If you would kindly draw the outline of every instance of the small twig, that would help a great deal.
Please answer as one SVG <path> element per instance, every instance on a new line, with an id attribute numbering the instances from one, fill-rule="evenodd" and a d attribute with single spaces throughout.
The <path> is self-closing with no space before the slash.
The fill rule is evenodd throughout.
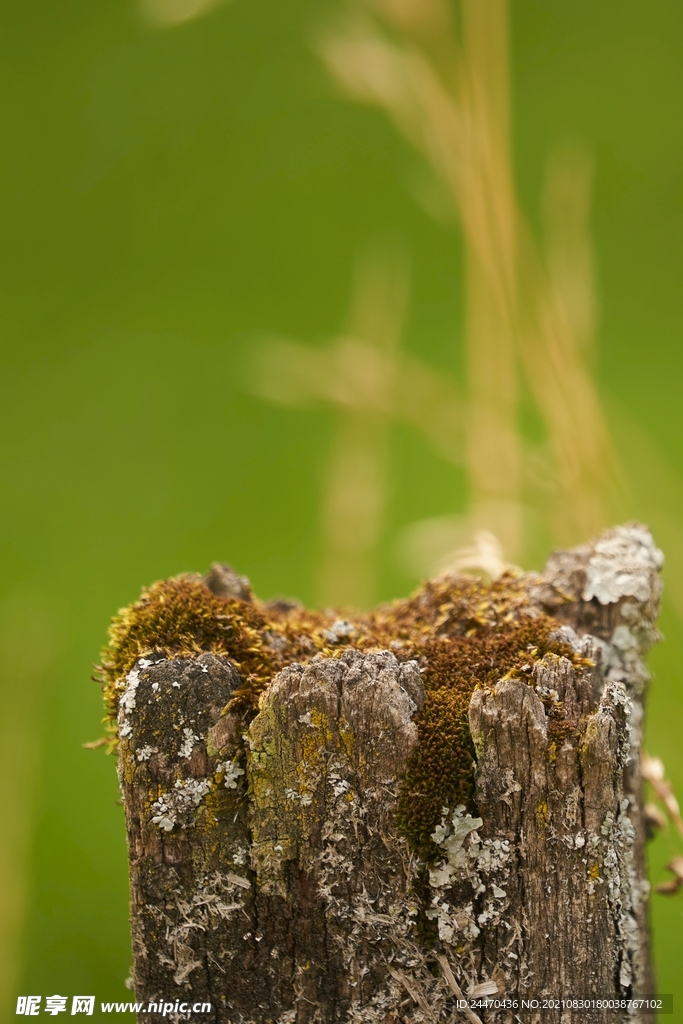
<path id="1" fill-rule="evenodd" d="M 665 866 L 673 873 L 674 877 L 668 881 L 661 883 L 656 887 L 656 891 L 661 894 L 668 895 L 673 895 L 683 888 L 683 857 L 677 855 Z"/>
<path id="2" fill-rule="evenodd" d="M 679 805 L 670 783 L 664 778 L 665 770 L 661 759 L 651 757 L 643 752 L 641 768 L 643 778 L 649 782 L 658 798 L 662 801 L 679 835 L 683 838 L 683 821 L 681 817 Z"/>
<path id="3" fill-rule="evenodd" d="M 81 744 L 82 748 L 87 749 L 93 750 L 98 749 L 111 743 L 110 737 L 101 737 L 96 740 L 85 742 Z"/>
<path id="4" fill-rule="evenodd" d="M 643 752 L 641 769 L 643 778 L 652 786 L 655 794 L 663 804 L 671 820 L 679 835 L 683 838 L 683 821 L 681 817 L 679 805 L 671 785 L 665 778 L 665 769 L 661 759 L 651 757 Z M 657 885 L 655 891 L 664 895 L 675 895 L 683 886 L 683 857 L 675 856 L 666 867 L 674 874 L 673 878 Z M 655 805 L 648 805 L 645 809 L 647 814 L 650 806 L 649 817 L 659 825 L 653 812 L 659 812 Z"/>
<path id="5" fill-rule="evenodd" d="M 400 972 L 390 967 L 389 972 L 393 978 L 401 984 L 415 1003 L 419 1005 L 430 1021 L 434 1021 L 434 1016 L 431 1009 L 422 994 L 414 989 L 407 978 Z M 481 1024 L 480 1020 L 477 1024 Z"/>
<path id="6" fill-rule="evenodd" d="M 437 958 L 442 968 L 446 980 L 449 987 L 455 996 L 461 1001 L 466 1002 L 465 998 L 455 979 L 450 965 L 446 957 L 438 953 Z M 477 1014 L 467 1005 L 464 1007 L 459 1007 L 467 1019 L 473 1024 L 482 1024 L 481 1020 Z"/>

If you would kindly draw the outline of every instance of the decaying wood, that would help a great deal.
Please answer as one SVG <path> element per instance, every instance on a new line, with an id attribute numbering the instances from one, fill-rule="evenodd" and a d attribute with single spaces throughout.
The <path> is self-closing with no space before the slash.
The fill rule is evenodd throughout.
<path id="1" fill-rule="evenodd" d="M 438 855 L 426 863 L 412 850 L 396 823 L 396 801 L 407 761 L 419 740 L 417 721 L 426 696 L 419 664 L 400 660 L 400 643 L 390 650 L 357 650 L 349 643 L 340 656 L 287 665 L 271 680 L 249 725 L 225 706 L 244 682 L 228 658 L 207 652 L 188 658 L 141 657 L 128 674 L 118 702 L 119 766 L 129 842 L 135 997 L 140 1003 L 212 1003 L 211 1020 L 234 1023 L 512 1021 L 570 1020 L 570 1013 L 523 1006 L 522 999 L 573 998 L 623 999 L 654 991 L 649 963 L 643 820 L 639 754 L 647 673 L 642 657 L 655 638 L 661 558 L 646 528 L 634 525 L 611 530 L 589 545 L 553 556 L 542 574 L 524 577 L 527 599 L 519 615 L 551 614 L 577 658 L 549 655 L 535 663 L 530 678 L 506 677 L 474 689 L 468 717 L 476 750 L 474 807 L 446 806 L 432 836 Z M 592 1008 L 581 1013 L 584 1021 L 639 1020 L 622 1008 Z M 140 1020 L 162 1019 L 153 1011 Z"/>

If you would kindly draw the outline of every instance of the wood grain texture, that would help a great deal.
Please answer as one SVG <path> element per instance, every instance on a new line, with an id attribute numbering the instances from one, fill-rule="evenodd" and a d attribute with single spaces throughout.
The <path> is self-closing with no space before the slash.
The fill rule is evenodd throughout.
<path id="1" fill-rule="evenodd" d="M 361 651 L 348 644 L 338 657 L 320 657 L 281 669 L 260 698 L 258 713 L 247 723 L 225 707 L 244 681 L 227 658 L 204 652 L 193 658 L 143 657 L 129 673 L 119 701 L 119 767 L 129 842 L 135 995 L 138 1002 L 212 1003 L 211 1020 L 235 1024 L 482 1020 L 493 1022 L 570 1020 L 570 1014 L 521 1008 L 521 999 L 556 997 L 621 998 L 653 991 L 648 944 L 644 841 L 639 756 L 647 675 L 642 656 L 655 639 L 661 558 L 645 528 L 635 525 L 610 530 L 594 543 L 552 557 L 543 573 L 523 577 L 528 601 L 515 604 L 519 615 L 552 615 L 572 658 L 547 653 L 524 675 L 517 672 L 475 688 L 468 719 L 476 753 L 474 804 L 445 807 L 432 835 L 434 856 L 422 861 L 401 833 L 395 814 L 402 777 L 419 740 L 420 710 L 425 702 L 424 667 L 393 650 Z M 466 1008 L 457 1002 L 461 996 L 517 1001 L 517 1007 Z M 622 1009 L 595 1009 L 581 1014 L 584 1021 L 634 1020 Z M 165 1019 L 186 1019 L 179 1009 Z M 140 1020 L 163 1019 L 153 1011 Z"/>

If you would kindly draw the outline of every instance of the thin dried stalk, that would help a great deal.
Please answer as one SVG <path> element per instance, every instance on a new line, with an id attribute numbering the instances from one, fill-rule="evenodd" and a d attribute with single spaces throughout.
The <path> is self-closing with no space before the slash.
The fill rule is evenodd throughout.
<path id="1" fill-rule="evenodd" d="M 453 459 L 461 445 L 460 401 L 456 392 L 420 364 L 398 353 L 409 293 L 407 260 L 398 250 L 374 249 L 358 258 L 346 333 L 322 350 L 283 339 L 272 339 L 258 347 L 252 373 L 254 389 L 272 400 L 295 405 L 318 399 L 331 403 L 337 412 L 323 501 L 321 565 L 318 592 L 322 604 L 368 607 L 375 598 L 375 550 L 381 531 L 386 492 L 390 417 L 397 414 L 419 423 Z"/>
<path id="2" fill-rule="evenodd" d="M 666 814 L 681 838 L 683 838 L 683 820 L 680 813 L 680 808 L 671 784 L 665 777 L 665 769 L 661 759 L 642 753 L 641 768 L 643 779 L 650 784 L 656 796 L 663 804 Z M 683 887 L 683 856 L 678 855 L 672 858 L 666 867 L 674 874 L 672 878 L 656 886 L 656 892 L 665 895 L 676 895 Z M 656 805 L 645 805 L 646 820 L 660 828 L 666 824 L 666 819 L 661 813 Z"/>
<path id="3" fill-rule="evenodd" d="M 224 4 L 227 0 L 139 0 L 138 7 L 141 15 L 145 22 L 156 28 L 170 28 L 187 23 L 208 14 Z"/>
<path id="4" fill-rule="evenodd" d="M 679 804 L 675 796 L 671 783 L 665 779 L 665 771 L 663 763 L 660 758 L 654 758 L 644 753 L 641 767 L 643 779 L 651 785 L 655 793 L 664 806 L 671 821 L 679 834 L 683 839 L 683 821 L 681 817 Z"/>
<path id="5" fill-rule="evenodd" d="M 516 417 L 518 364 L 523 371 L 548 433 L 558 510 L 553 529 L 559 541 L 593 531 L 603 524 L 605 483 L 618 481 L 617 465 L 599 400 L 585 357 L 585 331 L 577 330 L 578 317 L 567 311 L 568 292 L 561 293 L 546 268 L 515 196 L 508 140 L 507 37 L 505 0 L 462 0 L 462 43 L 445 4 L 432 0 L 424 12 L 418 0 L 387 0 L 355 9 L 343 25 L 323 37 L 318 46 L 327 66 L 350 96 L 382 107 L 445 185 L 461 221 L 467 249 L 468 285 L 468 382 L 471 400 L 468 457 L 474 504 L 501 502 L 507 513 L 521 502 L 520 447 Z M 501 525 L 512 547 L 519 527 Z M 494 508 L 487 509 L 488 522 L 496 519 Z"/>
<path id="6" fill-rule="evenodd" d="M 270 338 L 256 348 L 250 373 L 252 387 L 258 394 L 272 401 L 296 407 L 322 401 L 341 410 L 371 413 L 400 420 L 413 426 L 432 442 L 444 459 L 458 466 L 464 466 L 464 427 L 466 416 L 464 399 L 456 382 L 443 373 L 438 374 L 418 359 L 405 352 L 384 355 L 364 339 L 342 336 L 323 349 L 282 338 Z"/>
<path id="7" fill-rule="evenodd" d="M 375 550 L 380 536 L 385 502 L 389 438 L 389 425 L 386 416 L 368 411 L 349 411 L 339 415 L 330 459 L 322 513 L 322 554 L 318 587 L 319 596 L 322 603 L 367 607 L 375 598 Z M 361 257 L 357 262 L 349 324 L 349 336 L 362 338 L 380 364 L 392 367 L 402 334 L 408 298 L 408 267 L 399 254 L 373 252 Z M 384 377 L 366 378 L 361 386 L 376 393 L 392 386 L 391 370 Z"/>

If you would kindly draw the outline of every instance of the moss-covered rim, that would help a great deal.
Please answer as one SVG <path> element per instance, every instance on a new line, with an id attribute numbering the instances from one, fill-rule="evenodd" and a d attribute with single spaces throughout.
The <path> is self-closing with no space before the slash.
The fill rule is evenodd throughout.
<path id="1" fill-rule="evenodd" d="M 198 576 L 184 575 L 151 585 L 138 600 L 115 615 L 96 676 L 103 685 L 108 746 L 116 749 L 118 702 L 129 672 L 141 657 L 190 658 L 207 651 L 230 658 L 244 681 L 227 706 L 247 723 L 257 714 L 259 698 L 278 671 L 290 663 L 310 661 L 314 656 L 337 657 L 349 646 L 363 651 L 389 648 L 401 662 L 416 658 L 422 670 L 426 693 L 425 706 L 415 715 L 419 739 L 401 783 L 397 812 L 398 827 L 418 856 L 431 861 L 438 851 L 430 837 L 444 808 L 463 804 L 473 808 L 473 765 L 475 754 L 468 721 L 469 701 L 474 688 L 513 676 L 529 680 L 534 664 L 550 653 L 582 663 L 569 645 L 557 637 L 558 622 L 538 613 L 530 606 L 528 577 L 508 573 L 490 585 L 469 577 L 446 576 L 423 585 L 413 596 L 367 613 L 338 617 L 282 603 L 216 597 Z"/>

